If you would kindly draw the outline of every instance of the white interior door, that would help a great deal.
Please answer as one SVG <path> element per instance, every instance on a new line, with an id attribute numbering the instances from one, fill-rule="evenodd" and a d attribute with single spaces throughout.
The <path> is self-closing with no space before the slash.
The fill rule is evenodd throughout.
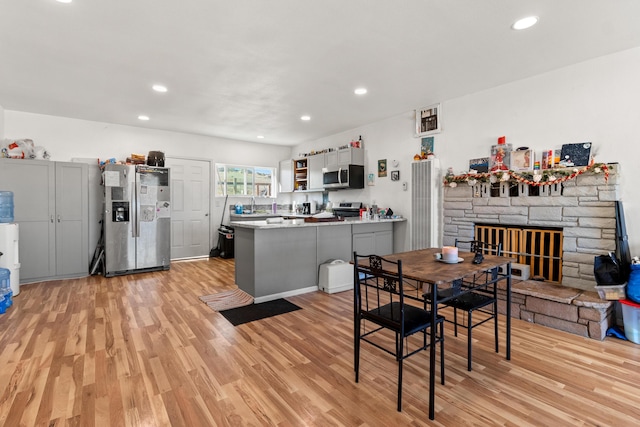
<path id="1" fill-rule="evenodd" d="M 191 258 L 209 256 L 210 247 L 210 218 L 209 214 L 210 200 L 210 161 L 173 158 L 166 158 L 165 166 L 171 168 L 170 176 L 171 180 L 171 259 Z"/>

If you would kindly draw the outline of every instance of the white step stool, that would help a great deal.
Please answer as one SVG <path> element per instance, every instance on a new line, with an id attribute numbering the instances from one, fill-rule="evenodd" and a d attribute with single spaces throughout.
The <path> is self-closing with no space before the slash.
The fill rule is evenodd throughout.
<path id="1" fill-rule="evenodd" d="M 353 265 L 347 262 L 340 260 L 334 260 L 320 265 L 318 286 L 319 290 L 330 294 L 354 289 L 353 288 Z"/>

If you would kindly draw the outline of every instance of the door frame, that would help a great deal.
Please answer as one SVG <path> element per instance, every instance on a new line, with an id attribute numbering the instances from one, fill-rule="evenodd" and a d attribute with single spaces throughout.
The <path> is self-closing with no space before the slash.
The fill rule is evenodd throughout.
<path id="1" fill-rule="evenodd" d="M 194 157 L 184 156 L 177 156 L 167 155 L 164 159 L 197 161 L 206 162 L 209 164 L 209 191 L 207 197 L 207 201 L 209 209 L 209 213 L 208 217 L 209 223 L 209 248 L 212 248 L 213 242 L 213 216 L 212 212 L 214 212 L 213 207 L 214 194 L 215 188 L 211 181 L 213 175 L 215 163 L 212 159 Z M 185 259 L 196 259 L 209 257 L 209 254 L 197 257 L 185 258 L 177 258 L 174 260 Z"/>

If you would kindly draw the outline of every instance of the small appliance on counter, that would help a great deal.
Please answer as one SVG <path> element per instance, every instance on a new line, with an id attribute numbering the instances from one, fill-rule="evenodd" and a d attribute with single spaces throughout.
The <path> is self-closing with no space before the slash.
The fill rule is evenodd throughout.
<path id="1" fill-rule="evenodd" d="M 362 203 L 358 202 L 341 202 L 337 205 L 334 204 L 332 208 L 335 216 L 344 218 L 351 217 L 360 217 L 360 210 L 362 207 Z"/>
<path id="2" fill-rule="evenodd" d="M 307 215 L 311 215 L 316 213 L 316 202 L 314 201 L 309 201 L 311 202 L 306 202 L 302 203 L 303 208 L 302 213 L 303 214 Z"/>

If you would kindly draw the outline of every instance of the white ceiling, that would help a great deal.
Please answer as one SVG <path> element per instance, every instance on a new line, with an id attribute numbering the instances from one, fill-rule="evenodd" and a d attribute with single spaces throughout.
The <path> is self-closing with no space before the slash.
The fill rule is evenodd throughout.
<path id="1" fill-rule="evenodd" d="M 5 109 L 276 144 L 293 145 L 357 127 L 418 108 L 640 45 L 640 0 L 626 0 L 202 0 L 75 0 L 69 5 L 50 0 L 3 0 L 0 6 L 0 105 Z M 540 17 L 539 25 L 517 33 L 509 28 L 515 19 L 534 14 Z M 163 95 L 150 90 L 153 83 L 168 85 L 169 91 Z M 368 87 L 368 94 L 358 97 L 352 92 L 358 86 Z M 143 113 L 152 119 L 143 123 L 136 118 Z M 312 116 L 311 122 L 301 122 L 303 113 Z"/>

